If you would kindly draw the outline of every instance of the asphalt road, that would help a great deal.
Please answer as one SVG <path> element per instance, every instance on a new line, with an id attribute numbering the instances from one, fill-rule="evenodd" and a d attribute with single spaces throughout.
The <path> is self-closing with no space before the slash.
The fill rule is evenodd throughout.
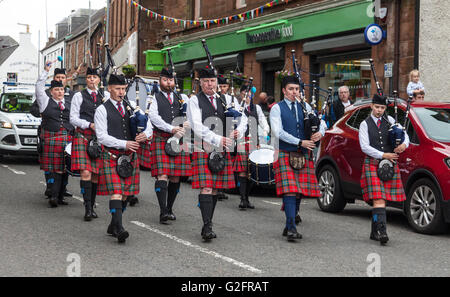
<path id="1" fill-rule="evenodd" d="M 368 270 L 384 276 L 450 276 L 450 234 L 431 236 L 417 234 L 410 229 L 401 211 L 388 208 L 388 233 L 391 239 L 388 246 L 382 247 L 369 239 L 371 209 L 362 202 L 348 206 L 342 214 L 329 214 L 321 212 L 315 200 L 303 200 L 301 214 L 303 221 L 299 229 L 305 238 L 295 243 L 288 243 L 281 235 L 284 225 L 284 213 L 280 212 L 281 200 L 264 193 L 251 198 L 257 209 L 244 212 L 238 210 L 239 198 L 231 195 L 230 200 L 218 203 L 214 220 L 214 229 L 219 237 L 211 243 L 203 243 L 200 234 L 202 223 L 197 203 L 198 192 L 191 189 L 190 184 L 183 184 L 174 210 L 178 220 L 170 226 L 159 225 L 159 209 L 154 190 L 154 181 L 148 172 L 142 172 L 140 202 L 138 206 L 127 210 L 124 216 L 124 226 L 131 233 L 126 245 L 119 245 L 113 238 L 106 236 L 106 228 L 110 221 L 107 197 L 97 197 L 99 219 L 88 223 L 83 221 L 84 209 L 80 200 L 79 179 L 70 178 L 69 190 L 77 196 L 69 199 L 70 205 L 53 209 L 49 208 L 44 196 L 44 178 L 36 160 L 29 158 L 5 158 L 0 161 L 0 251 L 0 276 L 65 276 L 75 272 L 82 276 L 146 276 L 199 277 L 320 276 L 345 276 L 366 277 Z"/>

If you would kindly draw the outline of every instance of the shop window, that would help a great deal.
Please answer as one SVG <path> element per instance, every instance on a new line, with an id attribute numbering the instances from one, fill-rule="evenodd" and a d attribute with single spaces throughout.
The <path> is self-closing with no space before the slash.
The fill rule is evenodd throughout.
<path id="1" fill-rule="evenodd" d="M 361 99 L 370 97 L 371 91 L 371 70 L 369 61 L 369 57 L 364 59 L 341 60 L 333 62 L 324 62 L 320 64 L 320 73 L 325 73 L 325 77 L 320 78 L 320 87 L 325 90 L 329 87 L 333 87 L 334 92 L 334 100 L 338 100 L 338 90 L 340 87 L 345 85 L 349 87 L 351 100 L 355 101 Z"/>

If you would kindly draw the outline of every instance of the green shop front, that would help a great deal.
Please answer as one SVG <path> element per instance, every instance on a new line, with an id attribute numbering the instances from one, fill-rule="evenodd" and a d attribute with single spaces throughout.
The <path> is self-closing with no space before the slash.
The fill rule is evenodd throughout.
<path id="1" fill-rule="evenodd" d="M 314 79 L 319 81 L 321 88 L 333 87 L 337 97 L 337 89 L 344 85 L 349 86 L 353 100 L 370 96 L 371 75 L 369 60 L 371 56 L 371 47 L 365 43 L 364 34 L 365 27 L 374 22 L 373 17 L 369 17 L 367 12 L 371 1 L 325 1 L 327 5 L 305 6 L 263 16 L 251 21 L 233 24 L 202 32 L 197 32 L 164 42 L 166 47 L 171 49 L 173 59 L 184 93 L 190 93 L 192 89 L 192 82 L 197 70 L 207 65 L 206 55 L 201 42 L 205 38 L 219 73 L 226 75 L 231 71 L 243 78 L 253 77 L 258 92 L 265 92 L 279 100 L 281 96 L 280 82 L 283 75 L 292 70 L 292 49 L 297 49 L 296 55 L 300 62 L 307 85 Z M 151 62 L 151 53 L 147 52 L 147 60 Z M 236 85 L 240 85 L 241 79 L 235 79 Z M 319 77 L 311 74 L 323 74 Z"/>

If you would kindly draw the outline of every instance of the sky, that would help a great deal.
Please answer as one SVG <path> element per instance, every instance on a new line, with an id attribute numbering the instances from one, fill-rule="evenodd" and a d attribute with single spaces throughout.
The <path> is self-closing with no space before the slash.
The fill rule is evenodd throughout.
<path id="1" fill-rule="evenodd" d="M 47 3 L 47 12 L 48 34 L 53 31 L 55 37 L 55 25 L 69 15 L 71 11 L 80 8 L 89 8 L 89 0 L 0 0 L 0 36 L 9 35 L 18 42 L 19 40 L 19 32 L 26 32 L 26 27 L 16 23 L 30 24 L 30 31 L 32 34 L 32 42 L 38 48 L 39 30 L 41 43 L 40 49 L 44 47 L 47 41 L 46 16 L 46 1 Z M 91 0 L 91 9 L 99 9 L 106 6 L 106 0 Z"/>

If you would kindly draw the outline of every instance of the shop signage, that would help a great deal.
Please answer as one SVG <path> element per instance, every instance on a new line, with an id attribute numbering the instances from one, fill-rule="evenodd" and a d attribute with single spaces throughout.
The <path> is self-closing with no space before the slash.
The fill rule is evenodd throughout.
<path id="1" fill-rule="evenodd" d="M 392 78 L 393 76 L 393 63 L 386 63 L 385 66 L 384 77 L 387 78 Z"/>
<path id="2" fill-rule="evenodd" d="M 293 26 L 291 23 L 291 25 L 276 29 L 277 28 L 272 28 L 271 30 L 259 33 L 251 34 L 247 33 L 247 43 L 252 44 L 252 43 L 267 42 L 277 40 L 279 39 L 292 37 L 294 34 L 293 30 Z"/>
<path id="3" fill-rule="evenodd" d="M 166 54 L 161 51 L 155 50 L 149 50 L 145 52 L 146 56 L 146 70 L 149 71 L 161 71 L 165 65 L 165 58 Z"/>
<path id="4" fill-rule="evenodd" d="M 7 73 L 7 82 L 10 83 L 17 83 L 18 81 L 18 77 L 17 73 Z"/>
<path id="5" fill-rule="evenodd" d="M 386 37 L 386 31 L 383 30 L 379 25 L 375 24 L 370 24 L 370 25 L 366 27 L 364 35 L 365 37 L 366 42 L 372 46 L 380 44 Z"/>

